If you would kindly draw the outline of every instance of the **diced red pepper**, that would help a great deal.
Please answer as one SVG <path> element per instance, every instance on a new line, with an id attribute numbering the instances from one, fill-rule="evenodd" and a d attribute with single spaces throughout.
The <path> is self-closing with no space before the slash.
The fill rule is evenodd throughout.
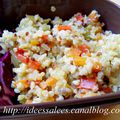
<path id="1" fill-rule="evenodd" d="M 97 89 L 96 79 L 92 78 L 82 77 L 81 80 L 80 84 L 78 88 L 82 89 L 86 89 L 91 90 Z"/>

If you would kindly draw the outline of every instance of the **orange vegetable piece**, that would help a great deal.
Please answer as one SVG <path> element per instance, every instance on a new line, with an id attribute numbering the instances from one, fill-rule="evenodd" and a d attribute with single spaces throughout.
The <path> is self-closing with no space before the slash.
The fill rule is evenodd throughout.
<path id="1" fill-rule="evenodd" d="M 83 44 L 78 48 L 80 49 L 82 53 L 88 53 L 90 49 L 89 46 L 85 45 L 87 44 Z"/>
<path id="2" fill-rule="evenodd" d="M 84 66 L 86 63 L 86 58 L 84 57 L 75 57 L 73 61 L 73 64 L 77 66 Z"/>
<path id="3" fill-rule="evenodd" d="M 40 69 L 41 68 L 41 64 L 37 61 L 29 59 L 28 63 L 28 67 L 32 68 L 33 69 Z"/>
<path id="4" fill-rule="evenodd" d="M 65 25 L 59 25 L 58 28 L 59 31 L 64 30 L 71 30 L 71 26 Z"/>
<path id="5" fill-rule="evenodd" d="M 99 62 L 95 62 L 93 66 L 93 70 L 92 68 L 93 72 L 95 72 L 96 73 L 101 71 L 102 67 L 101 63 Z"/>
<path id="6" fill-rule="evenodd" d="M 24 79 L 17 82 L 20 82 L 25 85 L 23 86 L 26 88 L 30 87 L 29 86 L 29 84 L 28 80 Z"/>
<path id="7" fill-rule="evenodd" d="M 56 84 L 57 80 L 53 77 L 49 77 L 46 81 L 47 85 L 52 87 L 53 86 Z"/>
<path id="8" fill-rule="evenodd" d="M 43 35 L 41 38 L 45 44 L 46 43 L 48 42 L 48 35 Z"/>

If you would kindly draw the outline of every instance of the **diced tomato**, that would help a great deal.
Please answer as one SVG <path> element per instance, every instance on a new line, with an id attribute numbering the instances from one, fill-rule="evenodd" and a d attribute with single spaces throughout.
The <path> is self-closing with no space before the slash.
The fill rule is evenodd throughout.
<path id="1" fill-rule="evenodd" d="M 23 63 L 27 64 L 29 60 L 29 59 L 21 54 L 16 53 L 16 58 Z"/>
<path id="2" fill-rule="evenodd" d="M 108 93 L 112 92 L 112 89 L 109 87 L 103 87 L 101 90 L 106 93 Z"/>
<path id="3" fill-rule="evenodd" d="M 83 89 L 93 90 L 97 89 L 96 79 L 92 78 L 82 77 L 81 80 L 80 84 L 78 88 Z"/>
<path id="4" fill-rule="evenodd" d="M 82 53 L 89 53 L 90 48 L 88 48 L 90 47 L 85 44 L 84 44 L 79 47 Z"/>
<path id="5" fill-rule="evenodd" d="M 33 69 L 40 69 L 41 65 L 40 63 L 34 60 L 29 59 L 28 63 L 28 67 L 29 67 Z"/>
<path id="6" fill-rule="evenodd" d="M 77 20 L 78 21 L 82 21 L 83 20 L 83 16 L 81 15 L 77 15 L 75 16 Z"/>
<path id="7" fill-rule="evenodd" d="M 59 31 L 64 30 L 71 30 L 71 26 L 67 25 L 59 25 L 58 28 Z"/>

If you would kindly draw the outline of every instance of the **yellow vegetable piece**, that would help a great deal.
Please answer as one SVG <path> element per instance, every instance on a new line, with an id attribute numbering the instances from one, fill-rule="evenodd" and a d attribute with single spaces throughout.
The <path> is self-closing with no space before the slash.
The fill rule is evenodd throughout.
<path id="1" fill-rule="evenodd" d="M 22 83 L 24 86 L 24 88 L 28 88 L 29 86 L 29 84 L 28 80 L 22 79 L 24 80 L 17 81 L 17 83 L 15 84 Z"/>
<path id="2" fill-rule="evenodd" d="M 90 57 L 91 57 L 91 53 L 87 53 L 87 56 Z"/>
<path id="3" fill-rule="evenodd" d="M 75 57 L 73 60 L 73 64 L 77 66 L 84 66 L 86 63 L 86 58 L 84 57 Z"/>
<path id="4" fill-rule="evenodd" d="M 52 87 L 56 84 L 57 80 L 53 77 L 49 77 L 46 81 L 47 85 Z"/>
<path id="5" fill-rule="evenodd" d="M 55 100 L 55 98 L 54 97 L 50 97 L 46 99 L 46 102 L 54 102 Z"/>
<path id="6" fill-rule="evenodd" d="M 34 39 L 30 41 L 30 44 L 34 46 L 39 45 L 39 41 L 35 39 Z"/>

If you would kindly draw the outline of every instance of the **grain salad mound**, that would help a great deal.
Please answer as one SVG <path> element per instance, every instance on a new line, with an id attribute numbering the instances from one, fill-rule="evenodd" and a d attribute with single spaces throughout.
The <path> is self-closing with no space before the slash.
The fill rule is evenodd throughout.
<path id="1" fill-rule="evenodd" d="M 79 98 L 91 96 L 95 96 L 117 91 L 117 88 L 120 84 L 120 34 L 114 34 L 109 31 L 105 31 L 101 28 L 105 25 L 98 20 L 100 16 L 97 11 L 93 10 L 88 16 L 78 13 L 68 20 L 63 21 L 60 17 L 55 17 L 54 20 L 41 18 L 39 15 L 32 16 L 28 15 L 24 18 L 21 21 L 15 32 L 4 31 L 1 38 L 1 45 L 5 51 L 9 50 L 12 56 L 12 62 L 14 65 L 13 71 L 15 75 L 11 85 L 14 89 L 14 92 L 19 94 L 18 97 L 18 102 L 25 104 L 58 101 L 66 99 L 75 98 Z"/>

